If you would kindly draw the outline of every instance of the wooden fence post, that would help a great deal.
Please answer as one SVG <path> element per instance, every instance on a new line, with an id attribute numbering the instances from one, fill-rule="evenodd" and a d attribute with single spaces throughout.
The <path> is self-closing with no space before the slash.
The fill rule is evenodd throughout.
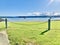
<path id="1" fill-rule="evenodd" d="M 7 18 L 5 18 L 5 27 L 7 30 Z"/>

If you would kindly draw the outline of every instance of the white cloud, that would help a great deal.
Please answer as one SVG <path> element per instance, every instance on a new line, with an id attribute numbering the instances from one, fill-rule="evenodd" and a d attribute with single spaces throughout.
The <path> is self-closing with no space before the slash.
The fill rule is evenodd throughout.
<path id="1" fill-rule="evenodd" d="M 55 15 L 60 15 L 60 12 L 43 12 L 45 13 L 37 12 L 30 12 L 26 14 L 29 15 L 37 15 L 35 16 L 44 15 L 42 14 L 50 16 Z"/>
<path id="2" fill-rule="evenodd" d="M 53 14 L 55 15 L 60 15 L 59 11 L 58 13 L 57 11 L 56 13 Z"/>
<path id="3" fill-rule="evenodd" d="M 34 15 L 40 15 L 42 13 L 38 12 L 33 12 Z"/>
<path id="4" fill-rule="evenodd" d="M 46 12 L 45 15 L 51 15 L 51 12 Z"/>
<path id="5" fill-rule="evenodd" d="M 48 16 L 56 15 L 60 15 L 60 12 L 46 12 L 45 15 L 50 15 Z"/>
<path id="6" fill-rule="evenodd" d="M 41 14 L 41 12 L 30 12 L 26 14 L 31 15 L 37 15 L 37 16 Z"/>

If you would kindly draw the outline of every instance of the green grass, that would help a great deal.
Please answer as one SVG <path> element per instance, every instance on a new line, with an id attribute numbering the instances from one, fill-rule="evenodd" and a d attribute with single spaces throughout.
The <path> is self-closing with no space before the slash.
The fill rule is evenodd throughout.
<path id="1" fill-rule="evenodd" d="M 45 31 L 46 30 L 47 30 L 48 25 L 47 27 L 47 22 L 46 22 L 42 24 L 42 22 L 17 22 L 13 23 L 11 22 L 7 23 L 10 24 L 8 26 L 7 33 L 9 37 L 8 37 L 10 41 L 11 45 L 16 45 L 17 42 L 19 45 L 27 45 L 27 43 L 31 43 L 33 45 L 60 45 L 60 21 L 52 21 L 51 24 L 51 30 L 47 32 L 43 35 L 41 35 L 41 32 Z M 0 25 L 1 25 L 1 24 L 0 23 Z"/>
<path id="2" fill-rule="evenodd" d="M 5 23 L 4 22 L 0 22 L 0 31 L 5 30 Z"/>

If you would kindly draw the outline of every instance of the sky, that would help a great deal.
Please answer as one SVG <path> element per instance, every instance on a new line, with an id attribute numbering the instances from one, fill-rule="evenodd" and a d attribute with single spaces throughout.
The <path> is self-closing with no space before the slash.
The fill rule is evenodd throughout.
<path id="1" fill-rule="evenodd" d="M 0 0 L 0 16 L 4 15 L 4 16 L 18 16 L 19 14 L 21 17 L 22 15 L 40 15 L 41 14 L 41 12 L 56 12 L 57 15 L 57 12 L 60 12 L 60 0 Z M 60 13 L 59 14 L 60 14 Z"/>

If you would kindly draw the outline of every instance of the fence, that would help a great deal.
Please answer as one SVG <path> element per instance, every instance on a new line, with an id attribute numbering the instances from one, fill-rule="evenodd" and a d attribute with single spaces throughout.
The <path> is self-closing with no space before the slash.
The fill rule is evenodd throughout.
<path id="1" fill-rule="evenodd" d="M 47 30 L 43 32 L 42 33 L 42 34 L 50 30 L 51 28 L 51 19 L 54 18 L 59 18 L 60 16 L 0 16 L 0 18 L 5 18 L 5 28 L 7 29 L 8 28 L 7 19 L 8 18 L 25 18 L 23 19 L 30 18 L 49 18 L 47 22 Z M 39 23 L 41 24 L 45 23 L 44 21 L 43 23 Z M 18 23 L 13 23 L 16 24 Z M 52 25 L 53 25 L 53 24 L 52 23 Z"/>
<path id="2" fill-rule="evenodd" d="M 7 33 L 9 37 L 10 42 L 12 45 L 60 45 L 60 43 L 59 42 L 60 40 L 59 40 L 60 39 L 60 36 L 59 35 L 60 35 L 60 20 L 59 19 L 52 20 L 53 18 L 59 18 L 60 16 L 42 16 L 40 17 L 40 16 L 37 16 L 37 17 L 36 16 L 30 16 L 31 17 L 27 16 L 26 18 L 24 15 L 23 17 L 17 16 L 17 17 L 16 16 L 13 16 L 11 17 L 10 15 L 9 17 L 1 17 L 1 18 L 4 18 L 5 20 L 4 22 L 0 22 L 0 28 L 2 28 L 2 26 L 5 27 L 5 29 L 7 29 Z M 27 18 L 39 18 L 39 20 L 43 19 L 43 18 L 48 18 L 47 21 L 44 21 L 45 19 L 41 21 L 31 21 L 31 22 L 25 22 L 25 21 Z M 24 18 L 24 22 L 21 22 L 21 21 L 20 22 L 17 22 L 17 21 L 13 21 L 14 20 L 14 18 L 19 18 L 19 19 Z M 12 21 L 9 20 L 9 18 L 13 18 L 11 19 Z M 45 34 L 45 35 L 40 35 L 40 34 Z M 3 23 L 5 23 L 3 24 Z M 17 20 L 18 20 L 18 19 Z M 31 19 L 32 20 L 32 19 Z M 1 30 L 1 29 L 0 29 Z M 47 32 L 47 33 L 46 33 Z"/>

